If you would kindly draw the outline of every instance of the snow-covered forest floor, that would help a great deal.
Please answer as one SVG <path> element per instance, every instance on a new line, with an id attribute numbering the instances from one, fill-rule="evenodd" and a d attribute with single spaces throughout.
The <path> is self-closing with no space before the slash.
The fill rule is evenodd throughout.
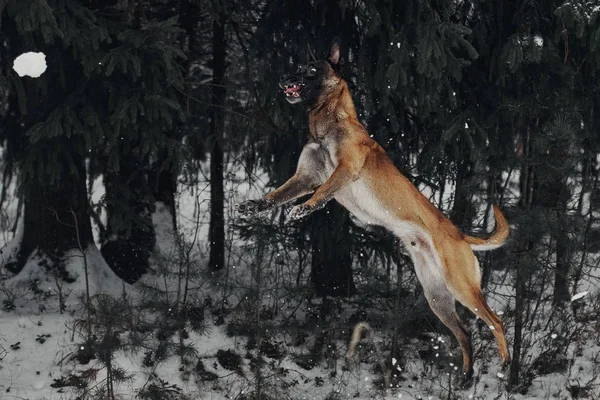
<path id="1" fill-rule="evenodd" d="M 336 299 L 326 304 L 308 295 L 306 271 L 299 277 L 293 253 L 282 251 L 281 262 L 263 263 L 275 267 L 263 268 L 253 239 L 241 239 L 235 226 L 234 203 L 257 196 L 265 190 L 260 178 L 255 176 L 256 185 L 234 180 L 228 186 L 228 270 L 217 273 L 206 273 L 209 183 L 201 182 L 193 188 L 181 187 L 179 199 L 179 240 L 174 240 L 170 218 L 160 204 L 154 216 L 159 251 L 154 257 L 155 273 L 134 285 L 125 284 L 114 275 L 95 247 L 68 255 L 67 269 L 78 278 L 72 283 L 62 282 L 40 268 L 41 259 L 33 259 L 17 277 L 4 276 L 0 284 L 0 399 L 53 399 L 102 398 L 108 380 L 113 380 L 118 398 L 171 399 L 371 399 L 375 398 L 442 399 L 541 399 L 600 398 L 600 268 L 588 271 L 573 299 L 574 310 L 562 311 L 559 318 L 548 300 L 542 296 L 526 324 L 523 362 L 530 385 L 523 393 L 507 391 L 507 372 L 500 372 L 496 344 L 491 333 L 480 320 L 468 319 L 475 350 L 475 384 L 462 391 L 453 382 L 461 366 L 460 352 L 452 336 L 436 322 L 421 294 L 392 303 L 385 299 L 361 296 L 361 288 L 368 284 L 391 285 L 376 265 L 372 271 L 356 271 L 359 294 L 349 299 Z M 512 343 L 514 296 L 511 275 L 501 268 L 492 274 L 486 295 L 491 307 L 504 319 L 508 340 Z M 369 320 L 373 330 L 361 340 L 355 363 L 347 364 L 344 358 L 353 325 L 361 320 Z M 87 340 L 103 341 L 113 345 L 110 358 L 111 379 L 107 380 L 107 358 L 100 355 L 94 358 L 85 357 Z M 177 320 L 170 306 L 185 290 L 189 324 L 182 330 L 167 326 Z M 9 257 L 12 245 L 8 231 L 16 217 L 16 199 L 4 210 L 3 257 Z M 414 315 L 424 312 L 431 314 L 429 326 L 413 326 Z M 94 316 L 86 312 L 86 264 L 91 300 L 96 306 Z M 189 286 L 177 277 L 176 270 L 189 267 Z M 91 201 L 99 201 L 103 192 L 98 178 Z M 385 375 L 392 388 L 381 390 Z M 416 285 L 412 271 L 407 278 L 408 285 Z M 325 319 L 318 316 L 327 309 Z"/>

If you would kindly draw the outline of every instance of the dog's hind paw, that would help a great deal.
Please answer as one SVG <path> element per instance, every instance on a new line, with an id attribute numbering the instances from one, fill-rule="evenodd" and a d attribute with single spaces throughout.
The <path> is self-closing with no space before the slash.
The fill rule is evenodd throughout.
<path id="1" fill-rule="evenodd" d="M 467 389 L 473 385 L 474 381 L 473 377 L 473 373 L 469 373 L 463 373 L 455 377 L 454 380 L 456 387 L 462 390 L 463 390 Z"/>

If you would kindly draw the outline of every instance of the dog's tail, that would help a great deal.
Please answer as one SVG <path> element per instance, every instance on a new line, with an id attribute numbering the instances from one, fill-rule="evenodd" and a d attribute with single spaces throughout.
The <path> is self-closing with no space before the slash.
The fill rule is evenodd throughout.
<path id="1" fill-rule="evenodd" d="M 372 330 L 369 324 L 365 322 L 358 322 L 355 326 L 349 345 L 348 350 L 346 354 L 346 358 L 347 362 L 351 362 L 351 361 L 354 356 L 356 347 L 361 338 L 362 332 L 364 331 L 368 331 L 372 333 Z"/>
<path id="2" fill-rule="evenodd" d="M 497 205 L 493 205 L 493 209 L 495 217 L 495 231 L 488 239 L 480 238 L 467 235 L 464 238 L 467 243 L 469 243 L 474 251 L 486 251 L 495 249 L 500 247 L 505 243 L 510 231 L 509 225 L 506 219 L 500 209 Z"/>

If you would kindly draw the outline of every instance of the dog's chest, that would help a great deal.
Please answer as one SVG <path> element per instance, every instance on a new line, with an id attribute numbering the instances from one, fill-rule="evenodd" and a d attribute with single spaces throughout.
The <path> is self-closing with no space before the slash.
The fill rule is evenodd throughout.
<path id="1" fill-rule="evenodd" d="M 323 167 L 328 179 L 331 176 L 337 167 L 339 161 L 337 155 L 337 143 L 330 139 L 326 138 L 318 139 L 318 149 L 322 156 L 321 157 L 324 163 Z"/>
<path id="2" fill-rule="evenodd" d="M 393 217 L 377 198 L 376 194 L 363 177 L 350 183 L 338 191 L 335 196 L 336 200 L 358 219 L 364 223 L 382 226 L 390 229 Z"/>
<path id="3" fill-rule="evenodd" d="M 380 203 L 376 197 L 375 193 L 364 178 L 361 177 L 357 180 L 349 183 L 337 191 L 334 198 L 358 219 L 365 223 L 387 227 L 391 221 L 391 217 L 388 212 Z M 323 169 L 328 180 L 338 166 L 339 161 L 337 157 L 337 142 L 333 140 L 324 139 L 319 142 L 319 148 L 323 155 L 324 164 Z"/>

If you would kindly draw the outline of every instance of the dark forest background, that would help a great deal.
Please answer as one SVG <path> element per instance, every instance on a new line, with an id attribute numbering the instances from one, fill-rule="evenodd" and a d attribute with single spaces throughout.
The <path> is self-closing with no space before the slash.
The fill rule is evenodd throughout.
<path id="1" fill-rule="evenodd" d="M 62 265 L 65 252 L 97 244 L 107 265 L 125 282 L 134 283 L 155 270 L 152 260 L 157 241 L 152 216 L 159 204 L 170 213 L 175 237 L 181 238 L 179 206 L 180 193 L 197 187 L 203 176 L 210 181 L 210 212 L 197 219 L 210 221 L 206 237 L 192 239 L 208 246 L 194 279 L 228 279 L 233 251 L 244 251 L 260 294 L 260 274 L 290 264 L 298 279 L 280 293 L 318 303 L 317 318 L 326 320 L 351 303 L 355 312 L 347 323 L 373 319 L 368 307 L 380 307 L 394 340 L 435 322 L 422 300 L 409 259 L 388 232 L 361 225 L 336 203 L 298 223 L 288 224 L 283 211 L 250 220 L 236 218 L 231 206 L 249 196 L 242 192 L 231 198 L 231 185 L 255 186 L 262 176 L 261 194 L 283 183 L 294 171 L 299 152 L 307 138 L 307 118 L 301 107 L 289 106 L 276 84 L 280 75 L 307 59 L 309 46 L 320 58 L 335 35 L 341 39 L 344 71 L 361 120 L 403 173 L 427 192 L 432 202 L 466 233 L 489 232 L 490 204 L 499 204 L 513 227 L 509 243 L 500 250 L 480 255 L 484 292 L 494 291 L 500 281 L 511 288 L 506 319 L 513 358 L 508 384 L 523 389 L 531 379 L 536 360 L 524 361 L 527 332 L 579 312 L 570 298 L 598 271 L 600 190 L 598 186 L 600 142 L 600 8 L 595 1 L 375 0 L 310 1 L 290 0 L 120 0 L 116 1 L 0 0 L 0 114 L 1 174 L 0 206 L 5 209 L 13 186 L 18 186 L 19 217 L 3 230 L 23 229 L 19 248 L 1 268 L 17 276 L 34 254 L 47 256 L 41 268 L 56 272 L 66 283 L 73 279 Z M 38 79 L 20 78 L 12 68 L 13 59 L 25 51 L 45 52 L 49 69 Z M 91 184 L 100 176 L 106 193 L 98 202 L 90 199 Z M 554 306 L 544 320 L 534 318 L 542 303 Z M 558 359 L 569 343 L 553 344 L 551 356 Z M 256 325 L 279 311 L 275 305 L 256 318 Z M 99 242 L 93 242 L 93 228 L 99 230 Z M 234 237 L 247 244 L 237 249 Z"/>

